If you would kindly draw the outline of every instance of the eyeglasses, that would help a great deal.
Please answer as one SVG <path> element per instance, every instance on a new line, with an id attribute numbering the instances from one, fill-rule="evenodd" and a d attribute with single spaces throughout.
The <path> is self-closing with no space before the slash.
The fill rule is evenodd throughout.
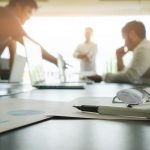
<path id="1" fill-rule="evenodd" d="M 115 97 L 113 98 L 112 103 L 124 103 L 129 107 L 131 107 L 133 105 L 138 105 L 146 102 L 150 102 L 150 93 L 147 91 L 150 91 L 150 88 L 146 88 L 148 89 L 144 88 L 145 89 L 140 88 L 131 88 L 129 89 L 125 89 L 118 91 Z"/>

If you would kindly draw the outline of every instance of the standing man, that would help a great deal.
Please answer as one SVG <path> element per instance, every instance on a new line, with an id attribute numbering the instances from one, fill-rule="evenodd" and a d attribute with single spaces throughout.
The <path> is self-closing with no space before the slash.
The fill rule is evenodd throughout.
<path id="1" fill-rule="evenodd" d="M 96 55 L 98 50 L 97 45 L 96 43 L 92 42 L 91 38 L 92 38 L 93 33 L 93 29 L 91 27 L 87 27 L 86 29 L 85 27 L 85 42 L 78 45 L 78 46 L 74 53 L 74 57 L 80 60 L 80 70 L 81 78 L 84 78 L 92 76 L 96 76 Z"/>
<path id="2" fill-rule="evenodd" d="M 18 41 L 23 44 L 23 36 L 25 36 L 31 39 L 27 34 L 22 27 L 22 26 L 32 15 L 34 11 L 38 8 L 37 4 L 35 0 L 9 0 L 9 1 L 8 5 L 4 7 L 0 7 L 0 57 L 6 47 L 10 48 L 9 49 L 10 57 L 10 70 L 16 53 L 16 41 Z M 42 51 L 42 55 L 44 59 L 57 65 L 57 59 L 41 47 Z"/>
<path id="3" fill-rule="evenodd" d="M 141 84 L 150 83 L 150 40 L 149 42 L 146 38 L 146 31 L 145 27 L 143 23 L 139 21 L 130 21 L 132 22 L 128 22 L 122 29 L 122 35 L 124 39 L 125 43 L 123 47 L 119 48 L 116 52 L 117 62 L 118 73 L 112 74 L 113 73 L 108 73 L 104 76 L 103 80 L 106 82 L 128 83 L 136 83 Z M 123 57 L 130 51 L 134 52 L 133 53 L 133 58 L 129 66 L 130 67 L 125 67 L 124 64 Z M 127 51 L 123 50 L 127 47 Z"/>

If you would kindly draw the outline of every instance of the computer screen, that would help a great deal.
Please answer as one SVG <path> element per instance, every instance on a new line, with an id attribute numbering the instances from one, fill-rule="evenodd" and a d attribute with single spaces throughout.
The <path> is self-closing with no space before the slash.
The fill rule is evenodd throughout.
<path id="1" fill-rule="evenodd" d="M 45 76 L 43 66 L 43 62 L 41 48 L 40 46 L 31 40 L 25 37 L 23 38 L 24 40 L 24 44 L 27 58 L 27 62 L 28 64 L 30 77 L 31 79 L 31 83 L 34 84 L 39 83 L 45 81 Z"/>

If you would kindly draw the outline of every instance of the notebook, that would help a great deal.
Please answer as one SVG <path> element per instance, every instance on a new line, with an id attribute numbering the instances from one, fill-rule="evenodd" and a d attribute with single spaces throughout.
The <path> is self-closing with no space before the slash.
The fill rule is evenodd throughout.
<path id="1" fill-rule="evenodd" d="M 0 80 L 1 83 L 6 83 L 4 82 L 8 83 L 6 82 L 13 83 L 18 83 L 22 82 L 24 71 L 26 61 L 26 57 L 22 56 L 18 54 L 16 54 L 14 60 L 13 65 L 12 63 L 12 68 L 10 72 L 9 79 L 7 80 Z M 4 58 L 5 59 L 1 59 L 1 69 L 4 70 L 6 65 L 7 67 L 9 63 L 9 60 Z"/>
<path id="2" fill-rule="evenodd" d="M 24 44 L 27 58 L 27 62 L 28 64 L 30 77 L 32 86 L 33 86 L 40 89 L 83 89 L 85 88 L 85 84 L 77 83 L 71 83 L 63 82 L 59 81 L 55 83 L 53 82 L 49 82 L 47 83 L 45 76 L 43 65 L 42 53 L 41 52 L 41 47 L 37 44 L 31 40 L 25 37 L 24 38 Z"/>

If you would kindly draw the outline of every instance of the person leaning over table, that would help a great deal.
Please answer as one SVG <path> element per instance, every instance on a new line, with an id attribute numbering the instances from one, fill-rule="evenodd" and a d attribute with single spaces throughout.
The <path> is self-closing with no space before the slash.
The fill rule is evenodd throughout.
<path id="1" fill-rule="evenodd" d="M 0 57 L 7 46 L 9 48 L 10 58 L 10 68 L 9 66 L 10 70 L 16 53 L 16 41 L 18 41 L 23 44 L 23 36 L 25 36 L 32 40 L 27 34 L 22 27 L 22 26 L 32 15 L 35 10 L 37 10 L 38 6 L 35 0 L 9 0 L 9 4 L 3 7 L 0 7 Z M 44 59 L 56 65 L 57 65 L 57 59 L 46 51 L 40 44 L 42 51 L 42 55 Z M 1 70 L 0 75 L 1 76 L 5 75 L 7 74 L 9 78 L 9 72 L 8 70 L 8 75 L 5 71 Z M 37 42 L 33 40 L 36 44 Z"/>
<path id="2" fill-rule="evenodd" d="M 117 65 L 118 73 L 108 73 L 103 76 L 103 80 L 106 82 L 126 83 L 139 84 L 143 84 L 150 83 L 150 42 L 146 37 L 146 31 L 145 26 L 142 22 L 138 21 L 130 21 L 132 22 L 128 22 L 122 29 L 122 35 L 124 39 L 125 43 L 121 48 L 117 49 L 116 53 L 117 61 Z M 123 57 L 130 51 L 134 52 L 133 53 L 133 57 L 129 66 L 127 67 L 124 66 L 124 64 Z M 125 51 L 125 46 L 127 49 L 127 51 Z"/>

